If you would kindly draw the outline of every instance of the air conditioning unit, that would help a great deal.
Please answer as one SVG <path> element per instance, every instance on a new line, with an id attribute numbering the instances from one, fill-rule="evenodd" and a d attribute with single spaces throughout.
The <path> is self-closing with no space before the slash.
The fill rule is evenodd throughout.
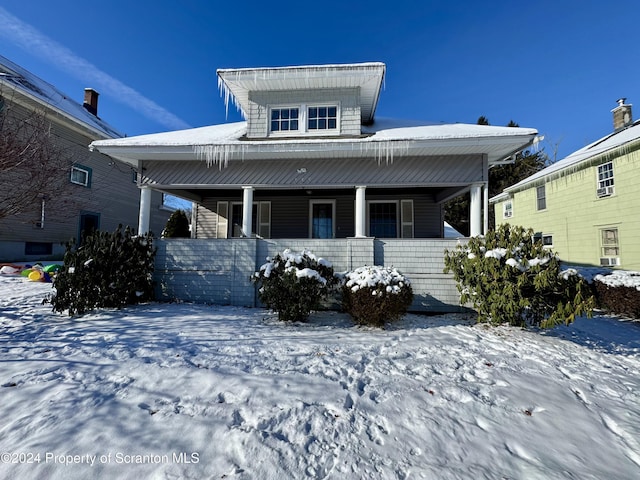
<path id="1" fill-rule="evenodd" d="M 600 265 L 603 266 L 618 266 L 620 265 L 620 261 L 618 257 L 602 257 L 604 258 L 600 258 Z"/>
<path id="2" fill-rule="evenodd" d="M 608 186 L 601 188 L 597 189 L 597 196 L 600 198 L 610 196 L 614 193 L 614 186 Z"/>

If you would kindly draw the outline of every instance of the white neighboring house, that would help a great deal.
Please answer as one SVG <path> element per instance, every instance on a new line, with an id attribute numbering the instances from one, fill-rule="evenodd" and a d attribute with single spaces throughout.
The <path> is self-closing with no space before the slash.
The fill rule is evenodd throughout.
<path id="1" fill-rule="evenodd" d="M 298 243 L 323 248 L 321 242 L 333 241 L 333 256 L 346 254 L 345 267 L 362 262 L 388 263 L 389 257 L 380 258 L 382 246 L 398 241 L 444 239 L 444 202 L 470 190 L 471 194 L 470 226 L 472 235 L 480 235 L 487 229 L 487 183 L 489 166 L 507 160 L 537 139 L 536 129 L 463 124 L 426 124 L 374 117 L 386 68 L 382 62 L 352 64 L 218 70 L 218 82 L 228 109 L 231 103 L 240 109 L 246 121 L 142 136 L 94 141 L 90 148 L 124 162 L 142 172 L 140 230 L 146 230 L 149 214 L 147 197 L 151 191 L 160 191 L 193 201 L 192 236 L 196 239 L 230 239 L 255 238 L 269 240 L 269 245 Z M 351 240 L 378 240 L 378 258 L 356 258 Z M 408 242 L 400 255 L 409 263 L 423 247 Z M 259 252 L 254 263 L 262 260 Z"/>

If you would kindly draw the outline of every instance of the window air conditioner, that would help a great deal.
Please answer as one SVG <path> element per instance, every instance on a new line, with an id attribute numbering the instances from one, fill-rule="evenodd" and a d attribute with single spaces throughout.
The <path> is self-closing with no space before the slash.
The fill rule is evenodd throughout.
<path id="1" fill-rule="evenodd" d="M 619 259 L 618 257 L 602 257 L 604 258 L 600 258 L 600 265 L 603 266 L 617 266 L 620 264 Z"/>
<path id="2" fill-rule="evenodd" d="M 614 192 L 614 187 L 612 186 L 608 186 L 601 188 L 597 189 L 597 195 L 599 198 L 604 197 L 611 196 Z"/>

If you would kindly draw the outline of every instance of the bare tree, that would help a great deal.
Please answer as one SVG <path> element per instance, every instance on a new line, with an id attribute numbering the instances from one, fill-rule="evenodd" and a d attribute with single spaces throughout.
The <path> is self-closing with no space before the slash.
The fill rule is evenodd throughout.
<path id="1" fill-rule="evenodd" d="M 52 124 L 44 111 L 19 107 L 11 100 L 3 97 L 0 90 L 0 219 L 21 214 L 31 214 L 26 217 L 37 221 L 46 203 L 47 211 L 63 214 L 76 202 L 72 185 L 69 180 L 74 156 L 71 148 L 63 146 L 52 132 Z"/>

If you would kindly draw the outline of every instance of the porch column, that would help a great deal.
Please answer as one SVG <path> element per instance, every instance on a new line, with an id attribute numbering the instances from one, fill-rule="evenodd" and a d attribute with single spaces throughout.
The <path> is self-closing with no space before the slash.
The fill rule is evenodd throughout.
<path id="1" fill-rule="evenodd" d="M 141 186 L 140 189 L 139 219 L 138 228 L 138 234 L 145 234 L 149 232 L 150 226 L 151 202 L 151 188 L 145 186 Z"/>
<path id="2" fill-rule="evenodd" d="M 489 200 L 488 182 L 483 185 L 483 224 L 483 233 L 486 234 L 489 230 Z"/>
<path id="3" fill-rule="evenodd" d="M 470 195 L 470 236 L 472 237 L 477 236 L 482 234 L 482 213 L 481 209 L 482 203 L 482 184 L 475 184 L 471 186 Z"/>
<path id="4" fill-rule="evenodd" d="M 366 237 L 365 230 L 366 207 L 365 194 L 366 186 L 357 186 L 356 189 L 355 219 L 355 237 L 360 238 Z"/>
<path id="5" fill-rule="evenodd" d="M 242 231 L 243 235 L 247 237 L 251 237 L 252 233 L 252 218 L 253 194 L 254 188 L 251 186 L 243 186 L 243 204 L 242 227 Z"/>

